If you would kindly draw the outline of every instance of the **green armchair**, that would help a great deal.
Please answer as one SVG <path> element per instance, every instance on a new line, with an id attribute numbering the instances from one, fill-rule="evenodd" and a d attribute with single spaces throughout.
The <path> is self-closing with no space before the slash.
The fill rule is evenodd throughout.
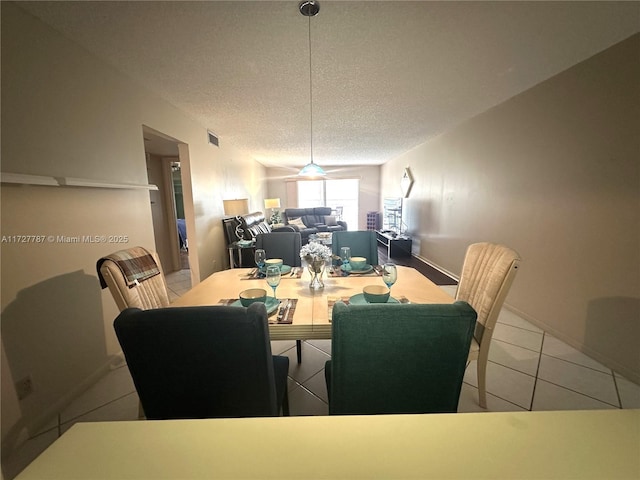
<path id="1" fill-rule="evenodd" d="M 247 308 L 226 306 L 177 307 L 142 310 L 131 308 L 125 310 L 114 320 L 114 327 L 147 419 L 172 419 L 277 416 L 282 409 L 283 415 L 289 415 L 287 384 L 289 357 L 272 355 L 265 304 L 256 302 Z"/>
<path id="2" fill-rule="evenodd" d="M 332 359 L 325 364 L 325 373 L 329 398 L 329 414 L 456 413 L 470 345 L 476 321 L 476 313 L 468 303 L 459 301 L 452 304 L 393 304 L 349 305 L 339 302 L 334 305 L 332 327 Z"/>
<path id="3" fill-rule="evenodd" d="M 332 236 L 332 253 L 339 256 L 341 247 L 350 247 L 352 256 L 359 256 L 367 258 L 368 264 L 374 265 L 378 265 L 378 246 L 375 232 L 371 230 L 365 231 L 350 231 L 334 232 Z"/>

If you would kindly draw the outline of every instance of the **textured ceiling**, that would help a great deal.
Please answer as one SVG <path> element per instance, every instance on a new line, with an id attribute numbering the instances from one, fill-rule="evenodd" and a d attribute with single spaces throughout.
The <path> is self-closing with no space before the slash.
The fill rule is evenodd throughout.
<path id="1" fill-rule="evenodd" d="M 313 98 L 313 159 L 320 165 L 379 164 L 402 153 L 579 62 L 640 31 L 640 2 L 401 2 L 397 1 L 333 2 L 320 0 L 320 13 L 311 19 Z M 109 2 L 84 2 L 18 2 L 20 6 L 122 72 L 134 78 L 193 117 L 228 143 L 246 152 L 265 165 L 301 166 L 309 161 L 310 129 L 308 18 L 299 14 L 297 1 Z"/>

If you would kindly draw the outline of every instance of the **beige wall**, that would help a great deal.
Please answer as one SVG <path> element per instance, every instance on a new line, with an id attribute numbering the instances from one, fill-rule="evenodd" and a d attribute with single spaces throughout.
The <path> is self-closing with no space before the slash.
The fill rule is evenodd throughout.
<path id="1" fill-rule="evenodd" d="M 328 177 L 333 179 L 350 178 L 360 179 L 359 204 L 359 211 L 358 216 L 360 229 L 366 229 L 366 212 L 380 210 L 380 182 L 381 166 L 354 166 L 324 167 L 329 172 Z M 282 210 L 297 207 L 296 171 L 285 168 L 269 167 L 267 171 L 267 182 L 268 198 L 280 198 Z M 355 230 L 357 226 L 349 225 L 349 230 Z"/>
<path id="2" fill-rule="evenodd" d="M 400 195 L 400 179 L 404 168 L 409 165 L 416 181 L 407 203 L 406 221 L 419 245 L 419 254 L 454 274 L 460 273 L 466 245 L 478 241 L 501 242 L 520 252 L 524 262 L 506 302 L 548 331 L 640 384 L 640 211 L 640 34 L 635 36 L 546 81 L 390 162 L 383 167 L 382 195 Z"/>
<path id="3" fill-rule="evenodd" d="M 143 124 L 180 142 L 185 202 L 193 205 L 186 214 L 194 282 L 224 267 L 227 257 L 221 223 L 223 198 L 248 197 L 255 206 L 261 206 L 265 188 L 264 167 L 225 144 L 222 136 L 219 149 L 207 143 L 207 127 L 199 125 L 179 110 L 101 62 L 13 4 L 2 1 L 2 171 L 59 177 L 70 176 L 120 183 L 147 184 L 147 176 L 142 132 Z M 155 249 L 149 195 L 147 191 L 132 190 L 2 185 L 2 235 L 122 235 L 129 238 L 126 243 L 62 243 L 57 241 L 33 244 L 2 242 L 2 340 L 8 369 L 15 381 L 31 374 L 35 393 L 19 402 L 19 410 L 4 407 L 15 404 L 14 392 L 2 381 L 2 422 L 3 442 L 23 428 L 33 434 L 44 420 L 107 365 L 119 348 L 111 327 L 118 310 L 108 291 L 99 288 L 95 267 L 98 258 L 118 249 L 138 245 Z"/>

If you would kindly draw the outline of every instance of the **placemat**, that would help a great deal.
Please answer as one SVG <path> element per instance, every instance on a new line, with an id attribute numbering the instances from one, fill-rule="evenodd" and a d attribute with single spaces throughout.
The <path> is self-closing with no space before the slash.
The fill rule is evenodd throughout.
<path id="1" fill-rule="evenodd" d="M 285 280 L 286 279 L 300 279 L 304 271 L 302 267 L 292 267 L 291 272 L 281 275 L 281 279 Z M 259 270 L 255 267 L 249 274 L 243 276 L 242 279 L 244 280 L 265 279 L 265 275 L 260 276 Z"/>
<path id="2" fill-rule="evenodd" d="M 233 298 L 231 299 L 221 299 L 218 303 L 218 304 L 228 306 L 240 299 L 238 298 Z"/>
<path id="3" fill-rule="evenodd" d="M 290 303 L 289 307 L 285 315 L 281 320 L 277 320 L 277 315 L 269 317 L 269 324 L 290 324 L 292 323 L 298 299 L 281 299 L 283 306 L 285 301 L 289 301 Z M 275 312 L 279 312 L 278 308 Z"/>
<path id="4" fill-rule="evenodd" d="M 343 297 L 327 297 L 328 303 L 328 320 L 330 324 L 332 321 L 332 313 L 333 307 L 336 302 L 341 301 L 348 305 L 351 297 L 348 296 Z M 403 296 L 398 297 L 394 297 L 402 304 L 406 304 L 411 303 L 407 297 Z"/>
<path id="5" fill-rule="evenodd" d="M 374 265 L 372 270 L 367 273 L 357 274 L 353 274 L 362 277 L 368 277 L 381 276 L 382 272 L 382 267 L 379 265 Z M 340 266 L 333 266 L 328 271 L 328 277 L 339 277 L 348 276 L 348 274 L 342 270 Z"/>
<path id="6" fill-rule="evenodd" d="M 269 324 L 291 324 L 292 322 L 298 299 L 281 299 L 281 302 L 285 302 L 287 301 L 291 302 L 288 310 L 285 317 L 280 320 L 277 320 L 277 314 L 280 309 L 280 307 L 275 310 L 269 316 Z M 232 298 L 230 299 L 221 299 L 217 304 L 228 306 L 234 303 L 240 299 L 236 298 Z"/>
<path id="7" fill-rule="evenodd" d="M 218 305 L 231 305 L 232 303 L 237 301 L 241 299 L 238 298 L 224 298 L 218 302 Z"/>

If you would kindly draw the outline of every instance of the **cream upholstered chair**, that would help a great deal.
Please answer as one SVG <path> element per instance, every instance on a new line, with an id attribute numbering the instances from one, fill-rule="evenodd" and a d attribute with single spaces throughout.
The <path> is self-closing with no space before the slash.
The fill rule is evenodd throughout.
<path id="1" fill-rule="evenodd" d="M 149 251 L 141 247 L 134 247 L 119 251 L 98 260 L 97 267 L 98 274 L 102 288 L 108 287 L 120 311 L 133 307 L 146 310 L 168 307 L 170 303 L 165 278 L 157 252 Z M 130 286 L 123 271 L 116 262 L 117 258 L 136 257 L 150 255 L 153 259 L 160 273 Z M 145 414 L 141 403 L 139 403 L 139 418 L 144 418 Z"/>
<path id="2" fill-rule="evenodd" d="M 118 266 L 115 261 L 107 257 L 100 259 L 98 268 L 98 272 L 108 287 L 120 311 L 132 307 L 139 308 L 143 310 L 166 307 L 170 304 L 165 277 L 163 273 L 161 264 L 157 253 L 144 250 L 139 247 L 134 247 L 134 249 L 129 249 L 125 252 L 139 251 L 145 251 L 152 256 L 160 272 L 160 274 L 147 279 L 133 286 L 129 287 L 122 271 Z"/>
<path id="3" fill-rule="evenodd" d="M 498 316 L 518 269 L 520 258 L 519 254 L 506 246 L 484 242 L 472 244 L 468 247 L 465 257 L 461 276 L 456 295 L 456 300 L 462 300 L 467 302 L 477 311 L 477 321 L 473 339 L 471 344 L 468 361 L 477 360 L 477 369 L 479 405 L 486 409 L 486 373 L 489 350 L 492 336 Z"/>

